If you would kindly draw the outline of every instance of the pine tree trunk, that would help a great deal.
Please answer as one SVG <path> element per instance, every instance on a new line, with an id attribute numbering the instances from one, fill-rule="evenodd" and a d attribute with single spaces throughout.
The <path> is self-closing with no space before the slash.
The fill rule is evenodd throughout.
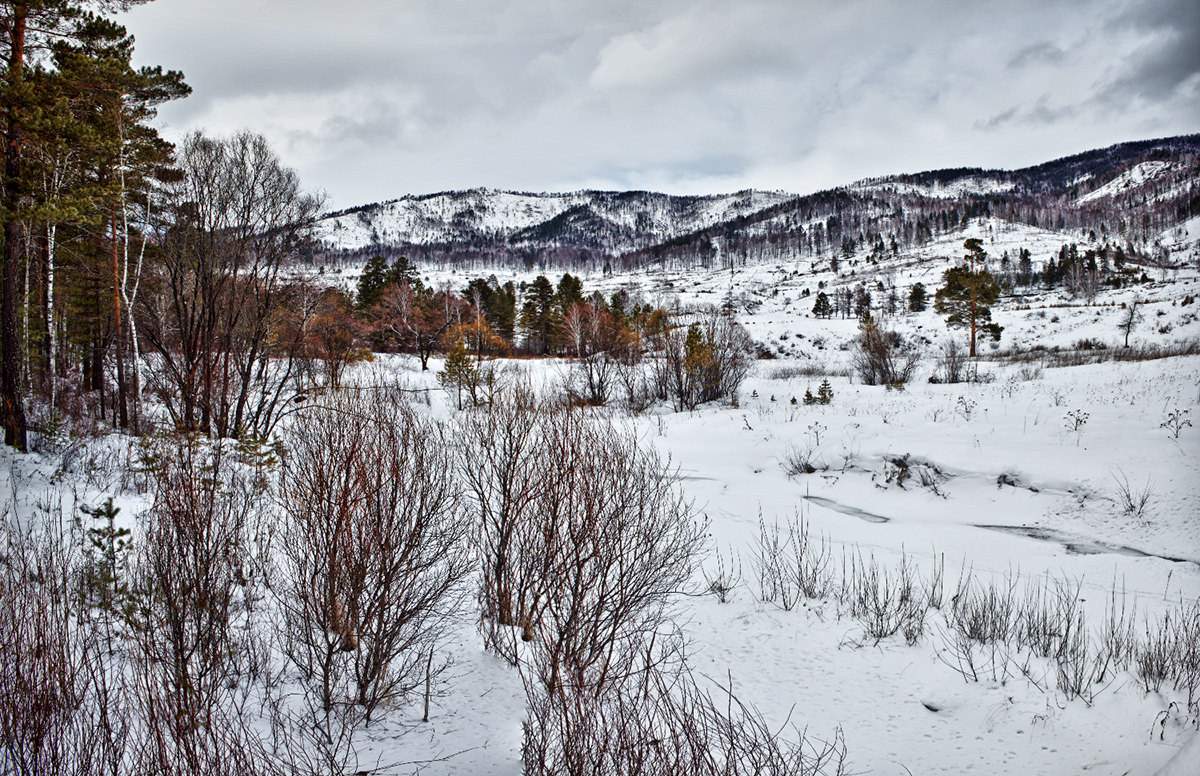
<path id="1" fill-rule="evenodd" d="M 23 137 L 17 106 L 9 104 L 6 111 L 5 166 L 6 186 L 3 206 L 7 219 L 4 224 L 4 250 L 0 272 L 0 343 L 3 353 L 0 362 L 0 419 L 5 429 L 5 443 L 22 451 L 27 449 L 26 419 L 19 389 L 21 358 L 17 326 L 18 287 L 20 260 L 20 224 L 16 217 L 22 197 L 20 153 Z M 14 5 L 10 29 L 10 54 L 8 68 L 9 86 L 20 84 L 23 74 L 27 5 Z"/>

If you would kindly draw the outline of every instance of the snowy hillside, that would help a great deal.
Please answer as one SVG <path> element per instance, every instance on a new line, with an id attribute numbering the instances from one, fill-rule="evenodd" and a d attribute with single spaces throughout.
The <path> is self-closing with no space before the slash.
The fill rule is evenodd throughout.
<path id="1" fill-rule="evenodd" d="M 463 192 L 450 192 L 418 197 L 407 197 L 327 217 L 318 226 L 317 237 L 333 249 L 354 251 L 374 245 L 406 243 L 423 245 L 461 240 L 501 240 L 516 236 L 517 242 L 528 242 L 533 229 L 551 224 L 555 219 L 577 210 L 586 211 L 612 229 L 630 236 L 613 242 L 612 250 L 622 252 L 752 213 L 788 199 L 793 195 L 777 192 L 744 191 L 735 194 L 703 197 L 679 197 L 643 192 L 579 192 L 563 194 L 533 194 L 479 189 Z"/>
<path id="2" fill-rule="evenodd" d="M 1136 165 L 1089 193 L 1077 199 L 1079 204 L 1117 195 L 1139 187 L 1174 170 L 1180 170 L 1183 166 L 1162 161 L 1148 161 Z"/>
<path id="3" fill-rule="evenodd" d="M 1200 135 L 1123 144 L 1014 171 L 963 168 L 868 179 L 843 187 L 798 196 L 779 192 L 746 191 L 728 195 L 689 197 L 646 192 L 577 192 L 561 194 L 532 194 L 478 189 L 403 198 L 328 215 L 317 224 L 316 264 L 352 267 L 376 252 L 391 257 L 403 255 L 425 266 L 523 268 L 533 266 L 575 270 L 634 269 L 653 265 L 684 270 L 813 259 L 880 245 L 892 249 L 918 249 L 956 230 L 969 219 L 997 216 L 1015 224 L 1073 234 L 1092 234 L 1149 256 L 1159 252 L 1165 238 L 1176 261 L 1186 260 L 1197 241 L 1181 224 L 1197 216 L 1194 193 L 1200 176 Z"/>
<path id="4" fill-rule="evenodd" d="M 585 288 L 609 294 L 620 290 L 668 308 L 730 305 L 754 339 L 776 356 L 821 362 L 827 368 L 847 368 L 850 344 L 859 332 L 855 318 L 818 319 L 811 314 L 816 295 L 863 285 L 873 296 L 875 306 L 894 291 L 902 311 L 884 323 L 935 348 L 958 333 L 948 329 L 932 308 L 932 295 L 941 282 L 942 273 L 961 257 L 963 240 L 974 237 L 982 240 L 992 272 L 1000 272 L 1005 256 L 1014 268 L 1019 250 L 1028 250 L 1034 271 L 1040 269 L 1068 243 L 1078 244 L 1080 253 L 1099 246 L 1085 234 L 1054 231 L 992 218 L 974 221 L 923 246 L 877 260 L 867 250 L 853 254 L 834 272 L 827 260 L 808 259 L 754 264 L 734 269 L 720 268 L 678 270 L 658 268 L 622 273 L 582 273 Z M 1131 343 L 1200 339 L 1200 305 L 1178 306 L 1187 295 L 1200 296 L 1200 274 L 1182 250 L 1193 251 L 1200 232 L 1192 221 L 1191 232 L 1174 236 L 1182 264 L 1175 270 L 1149 269 L 1150 281 L 1134 288 L 1101 291 L 1092 304 L 1059 290 L 1023 289 L 1002 298 L 993 315 L 1005 329 L 999 348 L 1070 347 L 1084 339 L 1119 345 L 1117 326 L 1124 304 L 1136 295 L 1147 302 L 1155 320 L 1132 334 Z M 466 271 L 430 267 L 421 273 L 431 285 L 465 285 L 467 278 L 494 274 L 499 282 L 528 283 L 541 273 L 556 279 L 556 273 L 542 269 L 514 271 L 503 266 Z M 923 283 L 931 297 L 930 308 L 920 313 L 903 312 L 913 285 Z M 353 286 L 356 269 L 330 276 L 349 291 Z"/>
<path id="5" fill-rule="evenodd" d="M 983 176 L 966 176 L 944 184 L 936 181 L 929 184 L 911 183 L 900 181 L 865 181 L 854 184 L 851 188 L 864 191 L 881 190 L 906 194 L 912 194 L 934 198 L 957 198 L 972 195 L 981 196 L 1010 191 L 1017 187 L 1014 182 Z"/>

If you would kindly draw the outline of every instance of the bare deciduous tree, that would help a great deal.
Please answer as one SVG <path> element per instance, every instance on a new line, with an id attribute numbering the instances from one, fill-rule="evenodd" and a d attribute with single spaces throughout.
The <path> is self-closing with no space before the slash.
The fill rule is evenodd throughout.
<path id="1" fill-rule="evenodd" d="M 289 306 L 289 288 L 281 273 L 285 260 L 297 254 L 306 244 L 309 227 L 320 208 L 320 200 L 302 192 L 296 174 L 283 166 L 262 137 L 245 132 L 223 140 L 195 133 L 185 139 L 177 153 L 178 180 L 166 186 L 162 232 L 159 237 L 162 259 L 146 282 L 159 292 L 146 294 L 141 327 L 157 358 L 158 391 L 178 429 L 235 437 L 249 431 L 264 438 L 273 427 L 280 407 L 280 395 L 298 366 L 299 336 L 279 337 Z"/>
<path id="2" fill-rule="evenodd" d="M 1134 295 L 1125 308 L 1117 328 L 1124 334 L 1124 347 L 1129 348 L 1129 337 L 1136 326 L 1143 318 L 1143 313 L 1139 308 L 1142 302 L 1139 296 Z"/>

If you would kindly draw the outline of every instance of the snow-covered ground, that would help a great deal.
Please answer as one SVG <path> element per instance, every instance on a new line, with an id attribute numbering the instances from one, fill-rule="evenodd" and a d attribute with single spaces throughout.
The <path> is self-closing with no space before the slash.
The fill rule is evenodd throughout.
<path id="1" fill-rule="evenodd" d="M 709 405 L 688 414 L 659 409 L 625 420 L 678 467 L 681 485 L 710 524 L 708 571 L 714 573 L 718 556 L 742 571 L 727 603 L 704 593 L 705 579 L 675 602 L 675 621 L 688 637 L 691 666 L 715 688 L 728 682 L 775 725 L 792 724 L 818 740 L 843 735 L 852 774 L 1127 774 L 1198 773 L 1196 723 L 1177 707 L 1182 698 L 1172 689 L 1147 693 L 1132 673 L 1120 673 L 1088 703 L 1056 692 L 1049 664 L 1035 662 L 1028 678 L 1012 668 L 971 682 L 953 668 L 944 615 L 934 611 L 925 637 L 910 647 L 900 635 L 876 642 L 832 601 L 812 601 L 788 611 L 759 600 L 753 565 L 761 525 L 803 523 L 829 546 L 835 568 L 847 558 L 872 557 L 888 569 L 910 562 L 925 577 L 944 564 L 948 597 L 961 577 L 1025 588 L 1038 583 L 1071 585 L 1096 628 L 1114 595 L 1136 614 L 1137 629 L 1200 598 L 1200 356 L 1043 368 L 1035 364 L 985 363 L 991 382 L 947 385 L 926 382 L 932 363 L 903 391 L 860 385 L 846 373 L 856 321 L 815 319 L 810 313 L 819 285 L 833 286 L 890 279 L 903 297 L 918 280 L 932 292 L 966 236 L 980 236 L 992 258 L 1027 247 L 1038 264 L 1058 251 L 1064 235 L 990 221 L 874 268 L 861 256 L 835 274 L 807 260 L 722 271 L 584 276 L 585 291 L 627 289 L 656 301 L 686 305 L 734 300 L 740 321 L 781 358 L 759 361 L 741 388 L 737 406 Z M 519 774 L 524 695 L 516 671 L 485 651 L 469 616 L 447 637 L 454 662 L 426 725 L 417 708 L 398 709 L 389 722 L 371 728 L 363 765 L 421 762 L 420 774 Z M 1085 337 L 1119 347 L 1118 319 L 1135 292 L 1146 302 L 1145 319 L 1134 331 L 1130 344 L 1160 344 L 1200 339 L 1200 303 L 1182 304 L 1200 291 L 1195 270 L 1181 270 L 1132 289 L 1102 292 L 1092 304 L 1043 291 L 1002 301 L 994 317 L 1006 327 L 1001 347 L 1071 346 Z M 53 457 L 17 459 L 4 451 L 0 491 L 30 502 L 60 464 Z M 430 387 L 431 413 L 446 418 L 453 411 L 436 383 L 437 358 L 424 374 L 409 356 L 381 356 L 376 363 L 414 386 Z M 953 335 L 930 310 L 888 318 L 885 324 L 932 346 Z M 903 458 L 937 473 L 932 487 L 889 481 L 889 461 Z M 78 502 L 94 503 L 120 484 L 89 478 L 76 464 Z M 514 362 L 541 383 L 553 383 L 567 368 L 560 361 Z M 1119 504 L 1122 486 L 1150 492 L 1144 513 L 1129 515 Z M 806 406 L 801 399 L 828 377 L 835 396 L 829 405 Z M 799 451 L 808 455 L 818 471 L 790 476 L 785 466 Z M 128 516 L 145 507 L 145 497 L 130 489 L 118 501 Z M 1191 419 L 1176 437 L 1165 426 L 1171 413 Z M 470 276 L 441 271 L 429 279 L 465 285 Z M 497 273 L 501 282 L 535 276 Z"/>
<path id="2" fill-rule="evenodd" d="M 995 367 L 996 380 L 987 384 L 914 384 L 901 391 L 859 385 L 844 377 L 831 377 L 834 399 L 827 407 L 791 403 L 824 378 L 794 374 L 806 361 L 761 362 L 741 390 L 740 407 L 708 406 L 690 414 L 658 411 L 631 420 L 645 441 L 669 455 L 687 492 L 710 524 L 710 572 L 718 554 L 740 566 L 742 579 L 726 604 L 709 595 L 681 596 L 676 619 L 688 637 L 691 665 L 715 687 L 732 677 L 735 691 L 778 725 L 788 720 L 816 739 L 844 735 L 852 773 L 1153 774 L 1196 736 L 1194 724 L 1169 711 L 1175 692 L 1146 693 L 1132 674 L 1123 674 L 1100 690 L 1092 704 L 1071 700 L 1014 672 L 967 682 L 950 664 L 943 620 L 936 614 L 925 639 L 909 647 L 899 635 L 876 644 L 832 602 L 810 602 L 789 612 L 758 600 L 753 567 L 761 523 L 805 521 L 813 535 L 827 540 L 836 564 L 848 556 L 872 557 L 893 570 L 905 559 L 925 574 L 944 562 L 948 597 L 960 576 L 1024 587 L 1061 580 L 1075 587 L 1096 628 L 1114 592 L 1135 615 L 1139 630 L 1164 612 L 1200 599 L 1200 430 L 1185 427 L 1177 440 L 1160 425 L 1174 409 L 1200 418 L 1200 357 L 1047 369 L 1033 375 L 1017 366 Z M 381 749 L 411 760 L 460 753 L 422 773 L 519 773 L 522 691 L 515 671 L 483 651 L 475 631 L 465 622 L 452 645 L 457 665 L 429 725 L 378 733 Z M 935 489 L 886 482 L 887 460 L 906 455 L 945 474 Z M 1118 504 L 1121 480 L 1151 491 L 1149 506 L 1141 517 L 1126 515 Z M 821 471 L 789 478 L 784 468 L 790 453 L 809 450 Z M 552 383 L 566 367 L 553 362 L 522 362 L 535 378 Z M 449 415 L 445 399 L 433 393 L 433 412 Z M 1083 411 L 1088 419 L 1075 431 L 1070 414 Z M 433 385 L 431 373 L 407 376 Z"/>
<path id="3" fill-rule="evenodd" d="M 683 475 L 682 484 L 711 522 L 712 552 L 740 559 L 744 580 L 725 605 L 708 596 L 680 600 L 680 613 L 696 668 L 719 683 L 731 674 L 736 691 L 780 724 L 787 719 L 821 739 L 843 732 L 854 773 L 1154 773 L 1197 733 L 1165 712 L 1172 697 L 1145 693 L 1129 674 L 1108 685 L 1091 706 L 1039 688 L 1023 677 L 969 683 L 945 663 L 945 645 L 935 636 L 909 647 L 900 639 L 864 644 L 861 626 L 826 603 L 786 612 L 756 599 L 751 567 L 761 521 L 804 521 L 838 553 L 870 553 L 893 567 L 904 557 L 927 571 L 938 558 L 953 579 L 966 570 L 982 580 L 1069 580 L 1097 620 L 1115 588 L 1142 621 L 1200 596 L 1200 432 L 1186 427 L 1176 441 L 1160 424 L 1176 409 L 1200 418 L 1200 357 L 1042 369 L 1035 365 L 985 365 L 995 379 L 985 384 L 934 385 L 925 381 L 933 363 L 903 393 L 859 385 L 846 376 L 856 320 L 817 320 L 810 312 L 818 291 L 865 282 L 878 301 L 878 280 L 896 287 L 903 304 L 912 285 L 922 281 L 931 295 L 967 237 L 981 237 L 995 270 L 1006 251 L 1015 266 L 1019 248 L 1030 249 L 1037 268 L 1069 241 L 1088 248 L 1087 235 L 1069 235 L 991 219 L 874 267 L 860 254 L 832 274 L 826 262 L 798 261 L 725 270 L 584 276 L 585 292 L 624 289 L 662 304 L 735 304 L 740 321 L 781 359 L 761 362 L 742 388 L 739 407 L 708 407 L 691 414 L 657 413 L 634 420 L 646 440 L 668 453 Z M 1182 268 L 1131 289 L 1102 291 L 1092 303 L 1039 289 L 1002 300 L 993 315 L 1005 328 L 1000 348 L 1071 347 L 1085 338 L 1118 348 L 1124 338 L 1117 325 L 1134 295 L 1145 301 L 1145 317 L 1130 337 L 1131 346 L 1200 339 L 1200 304 L 1181 304 L 1200 292 L 1196 271 Z M 440 707 L 464 741 L 488 741 L 482 749 L 459 757 L 462 771 L 518 772 L 520 693 L 511 672 L 495 664 L 466 632 L 459 656 L 471 680 L 458 684 Z M 931 310 L 887 318 L 884 323 L 933 349 L 948 338 L 961 336 Z M 946 474 L 937 491 L 885 483 L 887 459 L 907 455 Z M 1117 502 L 1122 481 L 1151 492 L 1150 505 L 1140 519 L 1125 514 Z M 783 465 L 795 450 L 810 450 L 829 470 L 789 479 Z M 836 399 L 827 407 L 791 404 L 824 378 L 803 372 L 828 372 Z M 466 285 L 466 274 L 429 272 L 431 282 Z M 536 273 L 497 272 L 499 281 L 530 281 Z M 508 712 L 495 715 L 497 694 Z M 556 367 L 525 365 L 554 375 Z M 1072 417 L 1087 416 L 1077 433 Z"/>

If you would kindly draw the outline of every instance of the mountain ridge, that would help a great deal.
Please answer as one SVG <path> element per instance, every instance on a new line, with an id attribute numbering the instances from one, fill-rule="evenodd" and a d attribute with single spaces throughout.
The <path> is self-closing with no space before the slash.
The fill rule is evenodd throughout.
<path id="1" fill-rule="evenodd" d="M 480 188 L 408 196 L 328 213 L 317 222 L 318 259 L 324 263 L 352 263 L 370 254 L 403 255 L 423 263 L 457 266 L 507 265 L 572 268 L 629 268 L 664 262 L 705 266 L 828 255 L 881 244 L 884 250 L 920 245 L 969 218 L 994 215 L 1020 223 L 1066 231 L 1092 231 L 1148 254 L 1161 250 L 1162 235 L 1200 214 L 1200 134 L 1119 143 L 1012 170 L 960 167 L 870 178 L 808 194 L 748 189 L 726 194 L 676 195 L 647 191 L 520 192 Z"/>

